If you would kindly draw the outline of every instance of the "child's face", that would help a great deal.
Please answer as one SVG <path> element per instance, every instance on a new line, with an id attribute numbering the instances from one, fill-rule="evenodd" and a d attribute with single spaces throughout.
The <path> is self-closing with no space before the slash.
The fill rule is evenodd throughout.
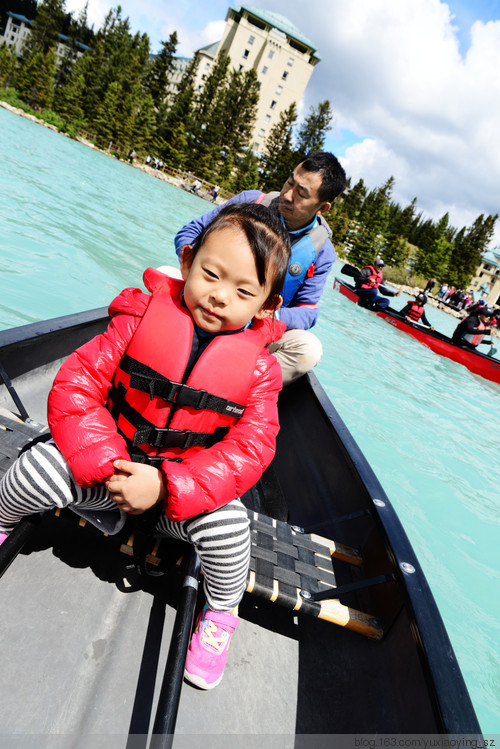
<path id="1" fill-rule="evenodd" d="M 181 261 L 181 272 L 185 281 L 184 300 L 197 325 L 206 332 L 213 333 L 238 330 L 250 322 L 252 318 L 270 316 L 273 312 L 263 307 L 269 293 L 268 285 L 261 286 L 258 279 L 254 257 L 245 235 L 238 229 L 231 227 L 225 227 L 214 231 L 208 236 L 191 263 L 189 253 L 189 246 L 183 250 Z"/>

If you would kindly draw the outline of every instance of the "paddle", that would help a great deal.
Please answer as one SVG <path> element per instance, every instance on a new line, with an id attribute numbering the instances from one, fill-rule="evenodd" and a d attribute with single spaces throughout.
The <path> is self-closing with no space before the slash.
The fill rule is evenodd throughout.
<path id="1" fill-rule="evenodd" d="M 200 561 L 195 551 L 191 549 L 185 561 L 185 575 L 171 638 L 170 645 L 157 708 L 150 745 L 150 749 L 169 749 L 172 745 L 184 675 L 185 663 L 189 644 L 197 597 L 200 568 Z"/>
<path id="2" fill-rule="evenodd" d="M 32 421 L 29 416 L 29 415 L 15 389 L 7 373 L 0 362 L 0 378 L 2 379 L 14 402 L 19 411 L 20 416 L 24 422 L 28 422 Z"/>
<path id="3" fill-rule="evenodd" d="M 347 263 L 346 262 L 341 269 L 341 273 L 348 276 L 353 277 L 357 277 L 361 275 L 361 271 L 355 266 Z"/>

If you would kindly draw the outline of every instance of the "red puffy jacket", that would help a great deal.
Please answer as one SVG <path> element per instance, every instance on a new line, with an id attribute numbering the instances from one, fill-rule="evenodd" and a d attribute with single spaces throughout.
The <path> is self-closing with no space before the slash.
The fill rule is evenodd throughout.
<path id="1" fill-rule="evenodd" d="M 75 351 L 62 366 L 55 379 L 48 401 L 48 421 L 54 440 L 67 461 L 77 484 L 86 487 L 102 483 L 114 473 L 113 460 L 130 459 L 124 439 L 117 432 L 115 421 L 106 406 L 108 393 L 116 369 L 152 298 L 138 289 L 125 289 L 110 305 L 111 323 L 106 331 Z M 285 324 L 269 319 L 255 321 L 251 327 L 262 330 L 262 352 L 258 355 L 244 413 L 222 441 L 206 449 L 188 448 L 183 452 L 181 463 L 165 461 L 161 466 L 166 478 L 167 497 L 166 514 L 172 520 L 179 521 L 220 507 L 240 496 L 257 481 L 274 456 L 276 435 L 278 431 L 277 399 L 281 386 L 281 370 L 277 361 L 265 348 L 266 343 L 279 338 L 285 330 Z M 149 268 L 144 275 L 145 287 L 153 293 L 169 289 L 172 296 L 181 294 L 183 284 Z M 236 352 L 238 337 L 246 335 L 247 331 L 232 334 Z"/>

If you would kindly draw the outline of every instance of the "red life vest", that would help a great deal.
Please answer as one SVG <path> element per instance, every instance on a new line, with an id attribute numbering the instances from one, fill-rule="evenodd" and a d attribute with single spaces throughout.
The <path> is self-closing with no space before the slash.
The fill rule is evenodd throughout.
<path id="1" fill-rule="evenodd" d="M 154 293 L 147 309 L 115 373 L 107 404 L 120 432 L 127 441 L 132 459 L 154 463 L 163 459 L 178 460 L 188 448 L 190 455 L 221 440 L 236 421 L 242 416 L 253 378 L 256 360 L 269 339 L 268 333 L 258 324 L 238 333 L 216 336 L 208 345 L 195 364 L 185 384 L 182 380 L 190 355 L 194 331 L 192 317 L 179 299 L 183 283 L 179 282 L 179 295 L 173 297 L 169 291 L 160 290 Z"/>
<path id="2" fill-rule="evenodd" d="M 420 305 L 416 302 L 413 302 L 411 307 L 409 311 L 407 312 L 406 316 L 415 322 L 418 322 L 424 312 L 424 306 Z"/>
<path id="3" fill-rule="evenodd" d="M 476 333 L 472 334 L 464 334 L 463 339 L 467 341 L 470 345 L 475 346 L 479 345 L 485 337 L 485 333 Z M 486 330 L 486 325 L 482 322 L 480 320 L 478 324 L 475 328 L 481 331 Z"/>
<path id="4" fill-rule="evenodd" d="M 383 275 L 382 271 L 377 270 L 374 266 L 364 266 L 371 271 L 370 275 L 364 280 L 361 286 L 362 289 L 368 289 L 373 288 L 377 289 L 383 281 Z"/>

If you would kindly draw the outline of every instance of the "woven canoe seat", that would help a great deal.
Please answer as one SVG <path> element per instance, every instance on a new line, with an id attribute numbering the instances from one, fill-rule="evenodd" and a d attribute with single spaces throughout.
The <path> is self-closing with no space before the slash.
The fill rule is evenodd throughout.
<path id="1" fill-rule="evenodd" d="M 251 527 L 252 544 L 250 570 L 247 592 L 281 605 L 292 610 L 312 615 L 355 631 L 375 639 L 381 639 L 383 635 L 382 627 L 376 617 L 344 605 L 334 598 L 319 601 L 309 600 L 308 596 L 330 590 L 335 593 L 336 583 L 331 556 L 359 567 L 362 560 L 357 550 L 313 534 L 304 533 L 284 522 L 253 512 L 249 512 Z"/>

